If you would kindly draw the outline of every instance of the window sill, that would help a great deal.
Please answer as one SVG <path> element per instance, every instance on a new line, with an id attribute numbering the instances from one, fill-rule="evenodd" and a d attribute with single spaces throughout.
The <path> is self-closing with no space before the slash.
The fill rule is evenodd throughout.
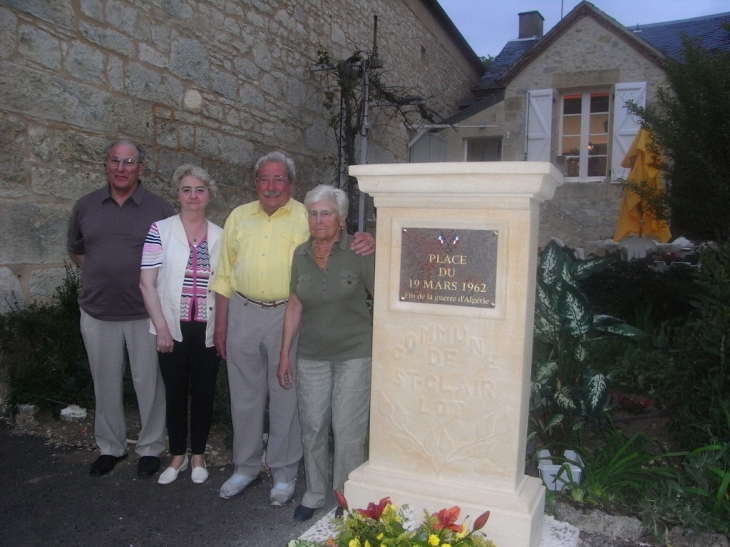
<path id="1" fill-rule="evenodd" d="M 564 181 L 567 183 L 578 183 L 582 184 L 586 183 L 590 184 L 597 183 L 602 183 L 607 182 L 606 177 L 594 177 L 590 178 L 582 179 L 578 177 L 564 177 Z"/>

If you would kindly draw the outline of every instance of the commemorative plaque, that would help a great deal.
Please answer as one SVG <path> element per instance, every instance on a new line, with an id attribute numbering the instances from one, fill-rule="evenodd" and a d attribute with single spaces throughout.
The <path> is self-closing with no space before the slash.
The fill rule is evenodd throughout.
<path id="1" fill-rule="evenodd" d="M 498 231 L 492 230 L 448 229 L 430 228 L 402 228 L 402 251 L 399 301 L 485 308 L 495 308 L 495 298 Z"/>

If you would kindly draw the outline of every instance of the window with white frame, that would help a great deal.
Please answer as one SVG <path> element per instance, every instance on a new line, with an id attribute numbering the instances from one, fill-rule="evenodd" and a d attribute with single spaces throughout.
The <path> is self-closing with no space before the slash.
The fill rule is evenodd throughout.
<path id="1" fill-rule="evenodd" d="M 605 181 L 608 174 L 609 112 L 610 90 L 594 90 L 592 91 L 564 92 L 560 97 L 560 157 L 559 165 L 566 180 L 587 181 Z"/>
<path id="2" fill-rule="evenodd" d="M 627 105 L 629 101 L 643 107 L 646 101 L 646 82 L 615 83 L 611 88 L 605 87 L 588 90 L 569 90 L 537 89 L 528 91 L 526 129 L 525 156 L 528 161 L 550 161 L 560 168 L 567 182 L 611 181 L 620 182 L 629 172 L 621 164 L 640 126 L 640 120 L 628 111 Z"/>

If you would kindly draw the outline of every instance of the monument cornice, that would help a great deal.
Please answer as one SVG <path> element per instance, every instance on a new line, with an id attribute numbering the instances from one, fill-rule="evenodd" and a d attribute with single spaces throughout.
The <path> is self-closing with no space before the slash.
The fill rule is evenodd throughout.
<path id="1" fill-rule="evenodd" d="M 349 167 L 350 175 L 357 177 L 360 189 L 376 198 L 402 198 L 410 199 L 417 194 L 422 202 L 435 198 L 442 204 L 447 200 L 458 200 L 462 207 L 466 200 L 483 198 L 530 199 L 540 202 L 551 199 L 563 179 L 560 173 L 550 162 L 450 162 L 442 163 L 354 165 Z M 458 184 L 453 184 L 454 176 L 458 176 Z M 444 177 L 449 177 L 448 184 L 444 183 Z M 402 206 L 413 206 L 405 202 Z M 389 183 L 397 179 L 397 184 Z M 473 202 L 471 206 L 481 206 Z"/>

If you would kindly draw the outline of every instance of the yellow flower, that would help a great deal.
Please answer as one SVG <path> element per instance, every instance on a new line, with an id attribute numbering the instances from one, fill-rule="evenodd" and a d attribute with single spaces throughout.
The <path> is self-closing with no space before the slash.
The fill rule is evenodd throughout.
<path id="1" fill-rule="evenodd" d="M 436 535 L 434 534 L 430 534 L 428 540 L 428 544 L 432 546 L 438 546 L 440 542 L 440 538 Z"/>
<path id="2" fill-rule="evenodd" d="M 379 540 L 383 538 L 384 537 L 384 533 L 382 532 L 375 538 Z"/>
<path id="3" fill-rule="evenodd" d="M 356 538 L 352 539 L 351 539 L 348 544 L 348 547 L 360 547 L 360 543 L 358 539 Z"/>
<path id="4" fill-rule="evenodd" d="M 446 543 L 441 546 L 443 547 L 452 547 L 451 544 L 447 543 Z"/>
<path id="5" fill-rule="evenodd" d="M 400 522 L 400 517 L 398 513 L 398 510 L 396 506 L 392 504 L 388 504 L 384 509 L 382 516 L 382 520 L 387 523 L 396 522 Z"/>
<path id="6" fill-rule="evenodd" d="M 365 547 L 371 547 L 370 542 L 369 544 L 369 540 L 366 540 L 364 546 Z"/>
<path id="7" fill-rule="evenodd" d="M 462 524 L 462 530 L 455 535 L 456 539 L 461 539 L 467 535 L 467 529 L 465 524 Z"/>

